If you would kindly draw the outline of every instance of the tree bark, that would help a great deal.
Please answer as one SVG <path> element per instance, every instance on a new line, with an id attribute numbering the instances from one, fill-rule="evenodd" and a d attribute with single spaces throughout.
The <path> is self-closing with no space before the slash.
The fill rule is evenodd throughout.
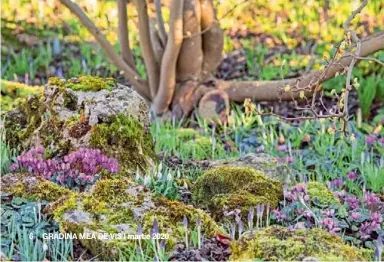
<path id="1" fill-rule="evenodd" d="M 175 91 L 176 79 L 176 65 L 178 57 L 183 40 L 183 1 L 177 0 L 172 0 L 171 7 L 172 12 L 171 13 L 169 31 L 167 43 L 164 53 L 161 65 L 161 75 L 158 93 L 155 98 L 153 104 L 153 109 L 155 113 L 159 115 L 167 111 L 172 101 L 173 96 Z"/>
<path id="2" fill-rule="evenodd" d="M 139 24 L 138 23 L 139 30 L 140 46 L 142 50 L 142 55 L 145 63 L 149 85 L 150 93 L 152 100 L 155 98 L 158 88 L 160 75 L 159 74 L 160 69 L 155 57 L 154 50 L 151 43 L 150 32 L 149 20 L 147 10 L 147 5 L 146 0 L 135 0 L 136 7 L 138 12 Z"/>
<path id="3" fill-rule="evenodd" d="M 203 58 L 202 45 L 201 31 L 200 26 L 201 17 L 200 0 L 181 0 L 184 1 L 183 14 L 183 33 L 184 37 L 180 52 L 177 63 L 177 81 L 182 81 L 193 80 L 197 81 L 200 77 Z"/>
<path id="4" fill-rule="evenodd" d="M 133 55 L 130 48 L 129 41 L 128 21 L 127 12 L 127 0 L 119 0 L 117 1 L 118 17 L 118 32 L 120 48 L 121 54 L 124 60 L 130 67 L 136 71 L 136 67 Z"/>
<path id="5" fill-rule="evenodd" d="M 224 42 L 223 31 L 220 26 L 216 18 L 215 10 L 213 5 L 212 0 L 201 0 L 201 13 L 202 11 L 201 20 L 201 26 L 203 42 L 203 52 L 204 54 L 202 70 L 202 78 L 207 79 L 210 75 L 217 67 L 221 62 L 223 46 Z"/>

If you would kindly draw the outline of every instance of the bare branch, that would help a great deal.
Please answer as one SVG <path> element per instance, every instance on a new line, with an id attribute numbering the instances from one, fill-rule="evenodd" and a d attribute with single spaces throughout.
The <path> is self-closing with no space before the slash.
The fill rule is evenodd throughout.
<path id="1" fill-rule="evenodd" d="M 112 46 L 108 41 L 105 36 L 94 24 L 79 6 L 75 3 L 70 0 L 60 0 L 60 2 L 70 9 L 72 13 L 78 17 L 81 22 L 95 38 L 105 52 L 107 56 L 116 67 L 121 70 L 128 81 L 131 82 L 136 91 L 146 99 L 150 101 L 149 90 L 146 81 L 140 78 L 136 71 L 127 64 L 124 61 L 115 51 Z"/>
<path id="2" fill-rule="evenodd" d="M 154 0 L 156 11 L 156 17 L 159 31 L 159 35 L 163 48 L 166 44 L 167 40 L 167 34 L 165 30 L 164 22 L 162 14 L 161 4 L 161 0 Z"/>
<path id="3" fill-rule="evenodd" d="M 134 58 L 130 48 L 129 41 L 128 21 L 127 12 L 127 0 L 117 0 L 118 14 L 118 31 L 120 47 L 121 54 L 124 60 L 130 67 L 136 71 L 137 71 L 136 68 Z"/>
<path id="4" fill-rule="evenodd" d="M 360 56 L 361 48 L 361 42 L 355 31 L 349 29 L 349 27 L 350 23 L 357 14 L 361 12 L 364 7 L 368 4 L 368 0 L 364 0 L 362 4 L 354 11 L 352 13 L 348 18 L 346 22 L 343 25 L 344 30 L 347 35 L 347 38 L 351 33 L 353 39 L 355 42 L 357 46 L 355 54 L 355 56 L 352 56 L 352 59 L 348 67 L 346 83 L 344 95 L 342 99 L 344 100 L 344 111 L 344 115 L 347 120 L 348 118 L 348 103 L 349 93 L 352 88 L 351 83 L 352 73 L 354 66 L 358 60 L 354 57 L 356 56 Z"/>
<path id="5" fill-rule="evenodd" d="M 167 43 L 163 57 L 161 67 L 161 75 L 159 89 L 157 94 L 154 100 L 154 110 L 156 114 L 161 114 L 167 111 L 170 104 L 172 100 L 174 94 L 176 82 L 176 66 L 177 60 L 183 40 L 183 5 L 184 1 L 176 0 L 172 0 L 171 7 L 170 26 Z"/>
<path id="6" fill-rule="evenodd" d="M 300 91 L 305 91 L 305 97 L 312 97 L 313 93 L 313 89 L 321 83 L 335 76 L 336 72 L 342 72 L 351 62 L 354 56 L 346 54 L 342 58 L 326 67 L 326 69 L 322 71 L 317 71 L 297 78 L 273 81 L 246 81 L 232 82 L 220 81 L 217 87 L 225 89 L 231 100 L 241 102 L 248 98 L 250 98 L 255 101 L 271 101 L 284 100 L 288 101 L 300 98 Z M 380 32 L 361 41 L 361 46 L 360 57 L 364 57 L 384 49 L 384 32 Z M 290 86 L 291 90 L 287 92 L 281 92 L 285 86 Z"/>
<path id="7" fill-rule="evenodd" d="M 159 83 L 159 64 L 157 63 L 151 42 L 150 35 L 149 20 L 147 10 L 147 4 L 146 0 L 134 0 L 137 8 L 139 21 L 138 27 L 139 25 L 139 32 L 140 44 L 147 72 L 148 78 L 151 97 L 153 100 L 156 95 Z"/>

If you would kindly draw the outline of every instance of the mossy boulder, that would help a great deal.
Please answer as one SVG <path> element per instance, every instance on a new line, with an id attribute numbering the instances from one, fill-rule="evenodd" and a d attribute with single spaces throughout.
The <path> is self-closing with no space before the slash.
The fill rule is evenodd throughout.
<path id="1" fill-rule="evenodd" d="M 283 195 L 282 190 L 282 182 L 277 180 L 271 179 L 267 177 L 261 172 L 250 168 L 232 167 L 217 167 L 204 172 L 198 179 L 192 189 L 193 193 L 193 200 L 198 204 L 209 209 L 213 217 L 220 220 L 223 218 L 223 212 L 237 209 L 241 209 L 243 219 L 246 219 L 247 213 L 250 207 L 254 207 L 260 204 L 270 204 L 271 208 L 276 207 Z"/>
<path id="2" fill-rule="evenodd" d="M 160 233 L 165 234 L 170 237 L 166 241 L 166 249 L 172 248 L 175 243 L 182 240 L 184 236 L 183 223 L 182 223 L 184 215 L 188 218 L 190 230 L 194 229 L 199 215 L 202 222 L 202 232 L 208 236 L 213 236 L 222 230 L 214 221 L 212 218 L 203 211 L 184 204 L 178 201 L 173 201 L 159 197 L 154 197 L 144 186 L 136 184 L 128 179 L 114 180 L 105 179 L 97 181 L 92 190 L 86 193 L 71 196 L 54 210 L 54 216 L 60 227 L 63 232 L 79 234 L 84 233 L 107 234 L 123 234 L 131 235 L 135 234 L 139 225 L 143 228 L 143 234 L 148 235 L 153 225 L 154 218 L 157 219 Z M 80 240 L 82 244 L 100 259 L 109 260 L 119 259 L 119 254 L 130 251 L 135 250 L 137 241 L 128 239 L 95 239 L 84 239 Z M 142 245 L 146 245 L 150 242 L 143 241 Z"/>
<path id="3" fill-rule="evenodd" d="M 293 230 L 278 226 L 271 226 L 255 233 L 253 236 L 249 235 L 245 236 L 241 239 L 231 244 L 231 260 L 252 260 L 275 261 L 298 261 L 312 259 L 311 261 L 368 261 L 372 259 L 373 251 L 366 249 L 353 247 L 345 243 L 339 236 L 333 235 L 321 229 L 316 228 L 308 230 L 303 229 Z"/>
<path id="4" fill-rule="evenodd" d="M 25 173 L 19 173 L 15 174 L 8 174 L 1 177 L 1 192 L 10 193 L 18 197 L 34 201 L 44 201 L 53 202 L 58 200 L 63 197 L 69 197 L 75 194 L 75 193 L 68 189 L 45 179 L 41 177 L 30 176 L 29 174 Z"/>
<path id="5" fill-rule="evenodd" d="M 322 205 L 327 205 L 336 204 L 340 203 L 339 199 L 334 195 L 330 189 L 328 189 L 326 185 L 320 182 L 312 181 L 308 182 L 306 188 L 307 188 L 307 192 L 310 197 L 311 200 L 317 202 Z"/>
<path id="6" fill-rule="evenodd" d="M 51 78 L 42 95 L 29 96 L 24 103 L 15 109 L 8 112 L 5 116 L 4 124 L 6 131 L 6 139 L 12 147 L 19 146 L 26 150 L 38 145 L 45 147 L 50 157 L 63 156 L 69 152 L 82 147 L 100 148 L 108 156 L 117 158 L 124 174 L 139 168 L 144 169 L 157 161 L 152 138 L 149 131 L 148 107 L 145 101 L 136 92 L 129 88 L 115 83 L 112 79 L 105 79 L 87 76 L 66 80 L 55 78 Z"/>
<path id="7" fill-rule="evenodd" d="M 261 153 L 249 153 L 244 155 L 239 158 L 233 158 L 214 160 L 205 161 L 202 165 L 204 168 L 208 169 L 222 166 L 233 167 L 245 167 L 253 169 L 257 171 L 261 171 L 270 178 L 288 182 L 291 180 L 290 175 L 290 171 L 287 166 L 282 163 L 278 162 L 275 158 L 267 154 Z"/>

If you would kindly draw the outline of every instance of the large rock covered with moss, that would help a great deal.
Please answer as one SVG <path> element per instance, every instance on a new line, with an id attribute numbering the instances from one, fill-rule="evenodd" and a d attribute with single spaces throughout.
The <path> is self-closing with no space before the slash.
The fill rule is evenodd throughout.
<path id="1" fill-rule="evenodd" d="M 288 167 L 282 163 L 278 162 L 276 158 L 264 153 L 249 153 L 237 158 L 233 158 L 214 160 L 204 161 L 201 165 L 205 168 L 213 168 L 222 166 L 233 167 L 245 167 L 253 169 L 258 171 L 262 171 L 265 175 L 271 178 L 289 182 L 290 178 L 290 171 Z"/>
<path id="2" fill-rule="evenodd" d="M 230 259 L 234 261 L 245 260 L 281 261 L 368 261 L 372 259 L 372 250 L 353 247 L 345 243 L 339 236 L 333 235 L 321 229 L 316 228 L 308 230 L 304 229 L 292 230 L 278 226 L 272 226 L 259 231 L 253 235 L 248 235 L 239 240 L 231 244 L 232 253 Z"/>
<path id="3" fill-rule="evenodd" d="M 133 171 L 139 168 L 144 169 L 156 160 L 152 138 L 149 132 L 148 106 L 144 100 L 132 89 L 115 83 L 114 79 L 108 79 L 86 76 L 65 80 L 51 77 L 42 95 L 29 96 L 18 108 L 8 112 L 5 116 L 4 124 L 7 132 L 7 139 L 12 147 L 21 145 L 25 149 L 40 145 L 47 149 L 48 157 L 65 155 L 69 152 L 82 147 L 98 148 L 109 156 L 117 158 L 123 171 Z"/>
<path id="4" fill-rule="evenodd" d="M 184 237 L 183 218 L 187 217 L 190 230 L 195 228 L 200 216 L 202 233 L 207 236 L 213 236 L 222 230 L 205 212 L 177 201 L 173 201 L 153 196 L 144 186 L 136 184 L 127 179 L 121 180 L 98 180 L 90 192 L 81 194 L 71 195 L 54 209 L 54 218 L 59 224 L 62 231 L 66 233 L 106 235 L 124 236 L 135 235 L 140 224 L 144 235 L 149 235 L 156 217 L 160 234 L 167 236 L 166 243 L 166 249 L 172 248 L 176 242 L 182 241 Z M 121 253 L 127 257 L 130 252 L 136 252 L 137 240 L 124 238 L 114 239 L 102 238 L 80 239 L 82 244 L 95 256 L 103 260 L 118 260 Z M 143 249 L 152 242 L 143 240 Z"/>
<path id="5" fill-rule="evenodd" d="M 250 168 L 232 167 L 228 167 L 222 166 L 205 171 L 198 179 L 192 189 L 193 193 L 193 198 L 196 203 L 204 207 L 209 209 L 215 219 L 222 220 L 224 211 L 232 211 L 236 209 L 240 209 L 242 218 L 246 220 L 247 214 L 251 207 L 255 207 L 260 204 L 269 204 L 271 209 L 276 207 L 283 195 L 282 190 L 282 181 L 269 178 L 261 172 Z"/>

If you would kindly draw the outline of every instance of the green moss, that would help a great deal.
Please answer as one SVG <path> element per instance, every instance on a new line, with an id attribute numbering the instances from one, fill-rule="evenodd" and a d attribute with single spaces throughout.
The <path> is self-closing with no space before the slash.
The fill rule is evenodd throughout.
<path id="1" fill-rule="evenodd" d="M 36 177 L 37 181 L 30 182 L 24 174 L 17 174 L 18 180 L 17 182 L 13 184 L 8 186 L 4 191 L 12 193 L 16 196 L 35 201 L 39 201 L 43 200 L 47 201 L 52 202 L 56 201 L 62 197 L 67 196 L 74 194 L 71 190 L 39 177 Z"/>
<path id="2" fill-rule="evenodd" d="M 191 205 L 185 205 L 179 201 L 171 200 L 162 197 L 154 199 L 155 206 L 160 207 L 154 211 L 149 213 L 145 218 L 152 216 L 158 217 L 162 216 L 166 218 L 170 224 L 167 226 L 178 224 L 182 222 L 185 215 L 187 217 L 188 221 L 189 228 L 195 228 L 198 216 L 200 216 L 202 223 L 202 232 L 207 236 L 211 237 L 216 235 L 216 233 L 222 233 L 222 230 L 216 223 L 212 218 L 203 211 L 195 208 Z M 153 219 L 149 219 L 149 222 L 153 222 Z M 147 218 L 143 220 L 148 220 Z"/>
<path id="3" fill-rule="evenodd" d="M 217 220 L 222 220 L 223 216 L 223 210 L 228 209 L 226 210 L 231 210 L 240 209 L 241 213 L 244 218 L 249 211 L 251 207 L 255 207 L 260 204 L 265 204 L 269 203 L 272 209 L 277 207 L 278 202 L 278 198 L 273 197 L 269 198 L 262 196 L 255 196 L 255 195 L 243 190 L 241 190 L 236 193 L 226 194 L 219 194 L 214 196 L 210 202 L 209 207 L 208 207 L 211 212 L 214 219 Z"/>
<path id="4" fill-rule="evenodd" d="M 121 180 L 114 180 L 98 180 L 91 191 L 67 198 L 66 202 L 58 205 L 54 211 L 55 220 L 59 222 L 61 229 L 65 232 L 70 232 L 78 234 L 90 229 L 96 232 L 117 232 L 117 225 L 128 227 L 131 230 L 133 235 L 140 223 L 142 225 L 144 234 L 149 234 L 152 227 L 155 216 L 159 223 L 160 233 L 169 233 L 169 237 L 166 247 L 168 251 L 178 242 L 183 240 L 184 234 L 182 222 L 185 214 L 189 221 L 189 228 L 192 230 L 196 225 L 198 214 L 202 222 L 202 231 L 204 235 L 213 237 L 218 232 L 222 232 L 221 228 L 217 225 L 213 219 L 203 211 L 176 201 L 172 201 L 162 198 L 152 198 L 151 194 L 142 186 L 136 185 L 127 179 Z M 105 241 L 94 239 L 92 240 L 82 240 L 81 243 L 90 250 L 93 255 L 100 255 L 100 258 L 105 260 L 118 259 L 118 250 L 122 251 L 135 250 L 135 240 L 119 240 Z M 81 212 L 86 212 L 86 216 L 90 218 L 86 224 L 73 219 L 73 214 L 80 214 L 81 217 L 85 215 Z M 147 243 L 143 241 L 143 247 L 146 251 Z M 153 250 L 149 248 L 148 252 L 152 254 Z"/>
<path id="5" fill-rule="evenodd" d="M 268 178 L 263 174 L 250 168 L 232 167 L 218 167 L 207 171 L 201 176 L 197 180 L 193 188 L 193 196 L 194 200 L 200 203 L 205 203 L 210 202 L 213 197 L 219 194 L 225 194 L 236 193 L 241 190 L 246 191 L 256 196 L 264 196 L 270 199 L 282 198 L 282 184 L 280 181 Z"/>
<path id="6" fill-rule="evenodd" d="M 65 88 L 69 88 L 75 91 L 99 91 L 105 89 L 110 90 L 114 89 L 113 88 L 116 84 L 115 80 L 112 78 L 103 78 L 84 75 L 86 76 L 81 76 L 77 78 L 72 78 L 67 80 L 56 78 L 58 77 L 51 77 L 48 82 L 48 85 L 56 86 Z"/>
<path id="7" fill-rule="evenodd" d="M 122 169 L 123 173 L 134 170 L 138 168 L 145 171 L 148 166 L 148 157 L 156 160 L 156 155 L 154 151 L 154 144 L 150 133 L 144 130 L 138 121 L 132 117 L 128 117 L 122 114 L 119 114 L 109 123 L 98 124 L 94 126 L 91 131 L 90 145 L 95 148 L 98 148 L 108 155 L 117 158 Z"/>
<path id="8" fill-rule="evenodd" d="M 340 202 L 328 188 L 323 183 L 310 181 L 312 182 L 307 182 L 307 191 L 312 201 L 313 201 L 317 200 L 320 204 L 324 205 L 328 205 L 337 203 L 341 203 Z"/>
<path id="9" fill-rule="evenodd" d="M 267 177 L 262 173 L 250 168 L 234 167 L 218 167 L 207 171 L 201 176 L 197 180 L 195 184 L 192 188 L 193 196 L 193 200 L 198 204 L 209 209 L 215 219 L 221 221 L 224 219 L 223 214 L 223 210 L 231 211 L 235 209 L 240 209 L 242 213 L 247 214 L 251 206 L 256 206 L 259 204 L 270 204 L 272 208 L 277 206 L 278 202 L 282 197 L 282 182 Z M 245 215 L 242 219 L 247 219 Z"/>
<path id="10" fill-rule="evenodd" d="M 274 226 L 263 229 L 256 233 L 254 237 L 247 236 L 238 241 L 232 243 L 231 246 L 232 253 L 230 259 L 233 260 L 240 260 L 261 259 L 267 261 L 295 261 L 302 260 L 306 257 L 314 257 L 322 261 L 364 261 L 372 259 L 372 251 L 367 249 L 359 249 L 348 245 L 339 237 L 331 234 L 321 229 L 312 229 L 308 231 L 303 229 L 295 230 L 290 230 L 284 227 Z"/>

